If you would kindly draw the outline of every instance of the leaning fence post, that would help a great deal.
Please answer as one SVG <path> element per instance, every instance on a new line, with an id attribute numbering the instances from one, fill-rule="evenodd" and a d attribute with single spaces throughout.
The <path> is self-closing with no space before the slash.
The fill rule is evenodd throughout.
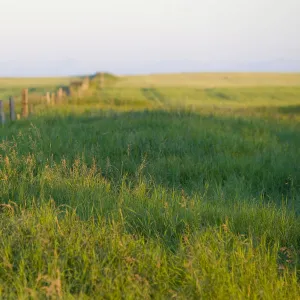
<path id="1" fill-rule="evenodd" d="M 22 117 L 26 118 L 27 117 L 28 117 L 29 110 L 28 109 L 28 89 L 23 89 L 22 92 Z"/>
<path id="2" fill-rule="evenodd" d="M 5 118 L 4 109 L 3 102 L 4 101 L 0 100 L 0 122 L 3 126 L 5 122 Z"/>
<path id="3" fill-rule="evenodd" d="M 10 97 L 9 101 L 10 113 L 10 117 L 11 121 L 15 121 L 16 119 L 15 109 L 15 105 L 13 97 Z"/>

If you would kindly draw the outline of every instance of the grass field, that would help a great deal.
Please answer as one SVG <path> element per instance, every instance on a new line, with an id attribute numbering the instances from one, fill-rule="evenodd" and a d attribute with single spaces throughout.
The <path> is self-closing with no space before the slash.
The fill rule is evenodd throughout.
<path id="1" fill-rule="evenodd" d="M 35 115 L 28 119 L 6 124 L 0 129 L 0 298 L 7 299 L 153 299 L 300 299 L 300 237 L 300 74 L 171 74 L 119 78 L 112 84 L 101 90 L 94 86 L 84 98 L 69 98 L 64 104 L 51 107 L 39 104 L 35 107 Z M 0 89 L 5 96 L 13 86 L 19 89 L 26 82 L 0 79 Z M 68 83 L 53 79 L 37 82 L 33 79 L 25 84 L 41 88 Z"/>
<path id="2" fill-rule="evenodd" d="M 121 79 L 116 86 L 125 87 L 142 87 L 146 86 L 167 87 L 181 87 L 200 88 L 233 87 L 248 87 L 261 86 L 266 87 L 273 86 L 289 86 L 294 87 L 300 85 L 300 73 L 184 73 L 180 74 L 161 74 L 138 76 L 133 76 L 121 77 Z"/>

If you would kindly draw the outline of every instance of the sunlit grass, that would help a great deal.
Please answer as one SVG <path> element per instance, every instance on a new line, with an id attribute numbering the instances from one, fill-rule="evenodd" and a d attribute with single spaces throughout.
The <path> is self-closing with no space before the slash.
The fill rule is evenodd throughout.
<path id="1" fill-rule="evenodd" d="M 35 115 L 26 120 L 6 123 L 0 130 L 0 299 L 38 299 L 43 298 L 88 299 L 298 299 L 300 295 L 299 285 L 300 207 L 300 167 L 299 87 L 246 87 L 206 88 L 168 87 L 162 86 L 116 87 L 94 88 L 83 98 L 67 98 L 63 105 L 51 106 L 36 104 Z M 298 80 L 296 73 L 292 79 L 286 75 L 268 75 L 269 80 Z M 240 75 L 244 82 L 263 79 Z M 174 84 L 175 76 L 168 79 Z M 118 85 L 125 84 L 121 78 Z"/>
<path id="2" fill-rule="evenodd" d="M 47 77 L 32 78 L 28 77 L 30 78 L 0 78 L 0 87 L 9 89 L 10 88 L 25 88 L 36 87 L 55 86 L 64 84 L 68 84 L 74 79 L 71 77 L 51 77 L 47 78 Z"/>
<path id="3" fill-rule="evenodd" d="M 138 76 L 123 76 L 116 86 L 125 87 L 179 87 L 202 88 L 232 87 L 236 87 L 277 86 L 299 86 L 300 82 L 300 73 L 183 73 L 179 74 L 158 74 Z"/>

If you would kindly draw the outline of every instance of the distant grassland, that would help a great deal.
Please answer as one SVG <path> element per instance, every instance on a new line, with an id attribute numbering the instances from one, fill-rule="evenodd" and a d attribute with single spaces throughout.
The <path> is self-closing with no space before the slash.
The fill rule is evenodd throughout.
<path id="1" fill-rule="evenodd" d="M 129 76 L 121 77 L 122 79 L 117 86 L 148 87 L 146 86 L 165 87 L 188 87 L 203 88 L 226 87 L 247 87 L 262 86 L 266 87 L 271 86 L 300 86 L 300 73 L 183 73 L 181 74 L 158 74 L 139 76 Z"/>
<path id="2" fill-rule="evenodd" d="M 152 85 L 158 87 L 200 87 L 204 88 L 223 87 L 242 87 L 261 86 L 265 87 L 270 86 L 300 86 L 300 73 L 180 73 L 176 74 L 156 74 L 144 75 L 118 76 L 119 80 L 114 87 L 151 87 Z M 0 78 L 0 88 L 13 88 L 36 87 L 47 86 L 68 85 L 75 77 L 52 77 L 48 78 Z"/>
<path id="3" fill-rule="evenodd" d="M 48 91 L 55 90 L 58 86 L 65 85 L 69 85 L 74 78 L 70 77 L 65 77 L 57 78 L 52 78 L 0 78 L 0 100 L 7 100 L 10 96 L 17 97 L 16 99 L 17 101 L 19 97 L 23 88 L 28 88 L 32 92 L 36 93 L 40 95 L 44 94 Z"/>
<path id="4" fill-rule="evenodd" d="M 300 299 L 300 74 L 212 74 L 200 73 L 119 77 L 101 89 L 96 79 L 83 97 L 68 97 L 62 105 L 49 106 L 36 101 L 35 114 L 28 119 L 5 123 L 0 130 L 0 299 L 247 299 Z M 67 83 L 59 79 L 10 79 L 6 86 L 2 78 L 0 88 L 6 97 L 13 91 L 19 96 L 22 87 L 31 87 L 29 101 L 39 97 L 43 91 Z M 7 98 L 4 106 L 8 114 Z"/>
<path id="5" fill-rule="evenodd" d="M 73 78 L 71 77 L 56 77 L 50 78 L 52 77 L 46 78 L 32 78 L 28 77 L 30 78 L 0 78 L 0 87 L 3 88 L 19 88 L 30 87 L 53 86 L 62 85 L 60 84 L 66 85 L 70 83 Z"/>

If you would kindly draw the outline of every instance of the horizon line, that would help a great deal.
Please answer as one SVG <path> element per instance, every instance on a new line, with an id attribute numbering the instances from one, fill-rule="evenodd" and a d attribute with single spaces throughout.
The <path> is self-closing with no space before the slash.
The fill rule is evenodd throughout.
<path id="1" fill-rule="evenodd" d="M 124 74 L 120 74 L 106 71 L 102 72 L 84 73 L 80 74 L 58 75 L 26 75 L 0 76 L 1 79 L 9 79 L 30 78 L 66 78 L 75 77 L 73 78 L 88 76 L 93 75 L 97 73 L 105 73 L 121 77 L 147 76 L 163 75 L 196 74 L 252 74 L 300 74 L 300 70 L 294 71 L 238 71 L 228 71 L 221 70 L 217 71 L 189 71 L 167 72 L 156 72 L 144 73 Z"/>

